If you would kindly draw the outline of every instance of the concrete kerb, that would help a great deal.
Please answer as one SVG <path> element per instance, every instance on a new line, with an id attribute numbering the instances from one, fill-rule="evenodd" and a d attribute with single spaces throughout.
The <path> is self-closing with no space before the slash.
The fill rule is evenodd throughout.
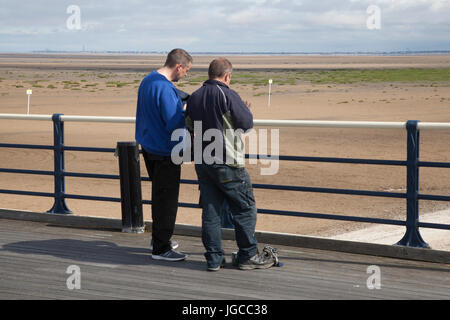
<path id="1" fill-rule="evenodd" d="M 332 239 L 274 232 L 256 231 L 256 236 L 259 243 L 263 243 L 323 250 L 335 251 L 385 257 L 441 263 L 450 263 L 450 251 L 404 247 L 405 246 L 388 245 Z M 122 230 L 122 224 L 121 219 L 81 216 L 66 214 L 42 213 L 4 209 L 0 209 L 0 219 L 22 220 L 27 221 L 42 222 L 71 227 L 101 229 Z M 177 224 L 175 229 L 174 234 L 188 236 L 201 237 L 201 227 L 192 225 L 181 224 Z M 223 240 L 234 240 L 234 230 L 230 229 L 222 229 Z M 147 232 L 151 231 L 152 222 L 145 220 L 145 229 Z"/>

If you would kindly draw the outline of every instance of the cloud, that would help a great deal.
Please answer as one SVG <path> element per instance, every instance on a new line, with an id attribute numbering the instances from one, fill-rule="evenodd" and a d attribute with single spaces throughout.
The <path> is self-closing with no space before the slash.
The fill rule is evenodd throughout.
<path id="1" fill-rule="evenodd" d="M 55 0 L 27 1 L 16 2 L 0 0 L 0 51 L 18 50 L 16 43 L 25 43 L 19 47 L 28 50 L 70 48 L 77 51 L 84 45 L 94 50 L 168 50 L 174 46 L 184 46 L 188 49 L 199 51 L 334 51 L 349 48 L 360 51 L 381 50 L 389 51 L 404 48 L 439 49 L 450 49 L 448 37 L 450 30 L 450 0 L 444 0 L 285 0 L 186 0 L 182 2 L 174 0 L 112 0 L 105 2 L 78 0 L 69 3 Z M 381 30 L 371 31 L 367 29 L 366 22 L 368 15 L 366 10 L 369 5 L 378 5 L 381 11 Z M 65 11 L 70 4 L 78 5 L 81 10 L 81 30 L 67 30 L 66 21 L 70 15 Z"/>
<path id="2" fill-rule="evenodd" d="M 233 24 L 245 25 L 254 24 L 259 24 L 271 21 L 276 17 L 276 10 L 268 8 L 252 7 L 247 8 L 247 9 L 234 13 L 227 17 L 227 22 Z"/>
<path id="3" fill-rule="evenodd" d="M 332 10 L 321 13 L 311 13 L 305 14 L 305 19 L 308 25 L 312 25 L 318 28 L 348 28 L 346 27 L 355 28 L 362 28 L 365 24 L 367 16 L 363 14 L 360 10 L 347 10 L 343 11 L 337 10 Z"/>

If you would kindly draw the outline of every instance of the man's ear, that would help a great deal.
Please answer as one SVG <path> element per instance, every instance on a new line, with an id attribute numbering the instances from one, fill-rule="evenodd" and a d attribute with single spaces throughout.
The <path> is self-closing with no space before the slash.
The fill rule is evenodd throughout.
<path id="1" fill-rule="evenodd" d="M 180 63 L 178 64 L 176 64 L 174 70 L 178 72 L 179 70 L 180 72 L 180 69 L 184 66 Z"/>
<path id="2" fill-rule="evenodd" d="M 228 83 L 230 83 L 231 79 L 231 73 L 229 72 L 225 74 L 225 81 Z"/>

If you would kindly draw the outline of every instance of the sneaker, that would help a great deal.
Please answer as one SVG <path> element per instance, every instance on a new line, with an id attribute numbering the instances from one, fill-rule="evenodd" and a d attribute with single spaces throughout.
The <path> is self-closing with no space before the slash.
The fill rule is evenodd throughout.
<path id="1" fill-rule="evenodd" d="M 178 261 L 185 260 L 187 256 L 188 255 L 172 250 L 170 250 L 166 252 L 158 255 L 152 255 L 152 258 L 156 260 L 174 261 Z"/>
<path id="2" fill-rule="evenodd" d="M 274 264 L 274 260 L 270 258 L 263 254 L 258 254 L 258 253 L 253 256 L 253 257 L 246 261 L 245 262 L 239 263 L 239 269 L 244 270 L 260 269 L 264 269 L 272 267 Z"/>
<path id="3" fill-rule="evenodd" d="M 171 248 L 171 249 L 175 249 L 179 247 L 179 246 L 178 242 L 170 240 Z M 151 240 L 150 247 L 150 251 L 153 251 L 153 240 Z"/>
<path id="4" fill-rule="evenodd" d="M 219 265 L 215 267 L 209 267 L 208 265 L 207 270 L 210 271 L 218 271 L 222 268 L 225 267 L 226 261 L 225 257 L 223 257 L 223 259 L 220 265 Z"/>

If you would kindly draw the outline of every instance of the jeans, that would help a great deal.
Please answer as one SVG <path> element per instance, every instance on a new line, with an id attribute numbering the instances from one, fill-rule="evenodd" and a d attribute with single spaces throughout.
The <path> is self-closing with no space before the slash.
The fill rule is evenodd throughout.
<path id="1" fill-rule="evenodd" d="M 227 201 L 224 201 L 224 203 L 221 210 L 221 224 L 222 228 L 227 228 L 234 229 L 233 218 L 233 217 L 229 209 L 229 205 Z"/>
<path id="2" fill-rule="evenodd" d="M 166 157 L 149 154 L 143 149 L 143 154 L 149 177 L 152 182 L 152 224 L 153 254 L 158 255 L 171 250 L 170 240 L 174 231 L 178 207 L 178 202 L 180 185 L 181 165 L 177 165 L 172 162 L 170 156 Z"/>
<path id="3" fill-rule="evenodd" d="M 225 200 L 228 203 L 229 209 L 233 217 L 233 223 L 235 227 L 235 231 L 236 241 L 239 249 L 238 254 L 239 261 L 245 261 L 254 256 L 257 252 L 257 241 L 255 237 L 256 215 L 256 209 L 253 191 L 249 175 L 245 168 L 235 168 L 224 165 L 216 165 L 196 164 L 195 167 L 200 186 L 202 214 L 202 241 L 206 250 L 205 257 L 207 261 L 208 267 L 215 267 L 220 265 L 224 256 L 224 252 L 222 248 L 221 233 L 221 216 Z"/>
<path id="4" fill-rule="evenodd" d="M 221 209 L 221 227 L 224 228 L 234 229 L 233 218 L 232 214 L 229 209 L 229 205 L 227 201 L 225 200 Z M 199 203 L 201 206 L 202 201 L 200 196 Z"/>

